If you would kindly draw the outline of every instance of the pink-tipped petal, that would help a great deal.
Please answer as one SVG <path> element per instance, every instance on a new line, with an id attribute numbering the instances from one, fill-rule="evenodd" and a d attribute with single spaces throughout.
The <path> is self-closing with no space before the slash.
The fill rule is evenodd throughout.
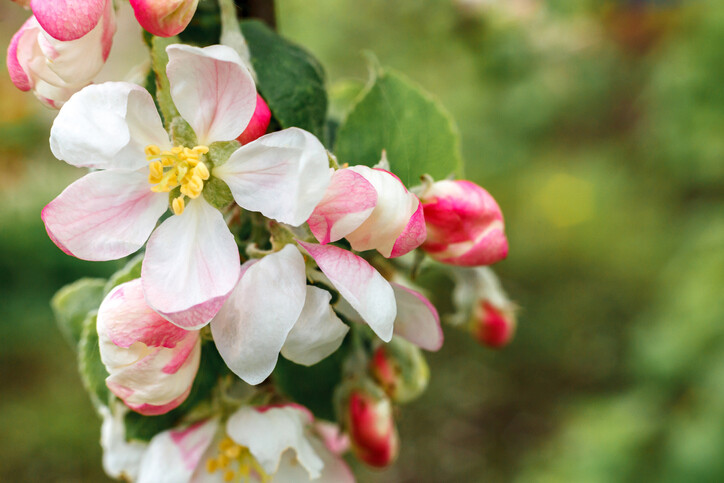
<path id="1" fill-rule="evenodd" d="M 221 213 L 206 202 L 202 196 L 189 202 L 181 215 L 174 215 L 162 223 L 149 239 L 142 268 L 142 279 L 145 296 L 149 305 L 171 322 L 186 330 L 202 328 L 215 316 L 236 284 L 240 271 L 240 261 L 237 247 Z"/>
<path id="2" fill-rule="evenodd" d="M 98 23 L 110 0 L 31 0 L 31 8 L 40 25 L 54 38 L 61 41 L 69 41 L 77 39 L 89 33 Z"/>
<path id="3" fill-rule="evenodd" d="M 198 0 L 130 0 L 136 19 L 143 28 L 154 35 L 162 37 L 172 37 L 182 32 L 192 19 L 197 7 Z"/>
<path id="4" fill-rule="evenodd" d="M 200 362 L 201 344 L 199 332 L 182 330 L 165 320 L 148 306 L 145 300 L 140 280 L 136 279 L 117 286 L 105 297 L 98 310 L 97 327 L 101 360 L 109 374 L 106 380 L 107 387 L 130 408 L 144 415 L 156 415 L 166 413 L 181 404 L 189 394 Z"/>
<path id="5" fill-rule="evenodd" d="M 331 295 L 328 291 L 312 286 L 307 286 L 304 307 L 301 314 L 288 335 L 281 350 L 282 355 L 287 359 L 299 364 L 309 366 L 315 364 L 328 356 L 338 349 L 349 329 L 336 315 L 330 305 Z"/>
<path id="6" fill-rule="evenodd" d="M 75 166 L 103 169 L 113 169 L 136 170 L 148 164 L 144 150 L 147 145 L 153 144 L 165 149 L 170 147 L 168 137 L 151 96 L 147 91 L 138 85 L 122 82 L 109 82 L 107 83 L 88 86 L 73 96 L 61 109 L 51 128 L 50 141 L 51 150 L 55 157 Z"/>
<path id="7" fill-rule="evenodd" d="M 261 212 L 265 216 L 297 227 L 304 223 L 322 198 L 331 178 L 326 150 L 314 135 L 298 128 L 291 128 L 266 135 L 242 147 L 233 153 L 227 162 L 213 169 L 213 174 L 227 183 L 238 205 L 248 210 Z"/>
<path id="8" fill-rule="evenodd" d="M 167 46 L 168 60 L 167 71 L 173 100 L 180 114 L 190 125 L 197 135 L 199 144 L 207 145 L 215 141 L 229 141 L 238 138 L 247 126 L 255 111 L 257 94 L 255 85 L 251 75 L 236 51 L 230 47 L 219 45 L 201 48 L 178 44 Z"/>
<path id="9" fill-rule="evenodd" d="M 336 241 L 346 236 L 360 226 L 371 214 L 377 204 L 377 193 L 375 189 L 363 176 L 349 169 L 341 169 L 334 172 L 330 183 L 322 199 L 314 210 L 308 221 L 309 226 L 316 239 L 323 244 Z"/>
<path id="10" fill-rule="evenodd" d="M 383 341 L 387 342 L 392 338 L 393 326 L 397 309 L 393 290 L 391 286 L 367 261 L 347 250 L 331 245 L 319 245 L 297 241 L 310 255 L 339 292 L 362 318 Z"/>
<path id="11" fill-rule="evenodd" d="M 294 246 L 288 245 L 280 251 L 266 256 L 257 262 L 246 267 L 239 283 L 211 323 L 211 329 L 219 353 L 232 371 L 249 384 L 258 384 L 268 377 L 275 367 L 279 353 L 289 333 L 302 312 L 306 295 L 304 258 Z"/>
<path id="12" fill-rule="evenodd" d="M 168 203 L 166 194 L 151 192 L 145 175 L 135 172 L 99 171 L 90 173 L 73 183 L 42 210 L 41 216 L 49 236 L 64 252 L 81 259 L 95 261 L 113 260 L 132 254 L 143 246 L 155 226 L 158 219 L 167 209 Z"/>
<path id="13" fill-rule="evenodd" d="M 271 119 L 272 114 L 268 106 L 262 97 L 257 93 L 256 107 L 251 120 L 241 135 L 236 139 L 243 145 L 251 142 L 266 134 L 267 129 Z"/>
<path id="14" fill-rule="evenodd" d="M 23 91 L 27 91 L 33 88 L 34 83 L 32 78 L 28 74 L 29 69 L 28 64 L 33 55 L 33 50 L 40 29 L 34 17 L 30 17 L 12 37 L 8 48 L 6 61 L 8 70 L 11 80 L 16 87 Z"/>
<path id="15" fill-rule="evenodd" d="M 416 196 L 408 191 L 398 178 L 388 171 L 361 166 L 355 166 L 348 169 L 362 175 L 375 189 L 377 193 L 377 204 L 372 212 L 362 225 L 346 236 L 353 249 L 359 251 L 375 249 L 385 257 L 390 258 L 398 240 L 408 228 L 411 220 L 418 210 L 419 201 Z M 401 240 L 397 249 L 397 256 L 406 250 L 410 250 L 412 240 L 416 240 L 420 233 L 414 223 L 410 228 L 410 232 Z"/>
<path id="16" fill-rule="evenodd" d="M 169 483 L 190 481 L 196 469 L 200 466 L 207 477 L 211 476 L 206 470 L 203 457 L 212 444 L 219 428 L 219 423 L 217 418 L 197 423 L 182 429 L 174 429 L 162 432 L 153 437 L 141 462 L 137 483 Z"/>
<path id="17" fill-rule="evenodd" d="M 427 236 L 423 208 L 420 203 L 402 233 L 396 240 L 389 258 L 399 257 L 422 245 Z"/>
<path id="18" fill-rule="evenodd" d="M 423 295 L 416 291 L 395 283 L 391 283 L 397 301 L 397 315 L 394 325 L 394 333 L 423 349 L 430 351 L 436 351 L 440 349 L 444 339 L 438 312 L 429 300 Z"/>
<path id="19" fill-rule="evenodd" d="M 473 240 L 445 245 L 438 249 L 434 245 L 426 250 L 432 258 L 443 263 L 461 266 L 475 266 L 490 265 L 506 258 L 509 248 L 502 221 L 496 221 L 491 224 Z"/>

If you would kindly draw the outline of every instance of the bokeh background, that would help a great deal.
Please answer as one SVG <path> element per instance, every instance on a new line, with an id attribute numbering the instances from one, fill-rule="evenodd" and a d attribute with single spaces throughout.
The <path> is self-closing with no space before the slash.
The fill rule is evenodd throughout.
<path id="1" fill-rule="evenodd" d="M 522 307 L 515 341 L 502 352 L 481 348 L 465 334 L 447 329 L 445 348 L 429 357 L 433 376 L 427 394 L 398 414 L 403 447 L 397 465 L 383 472 L 360 469 L 360 481 L 379 482 L 608 482 L 612 481 L 703 482 L 724 481 L 724 83 L 724 3 L 719 1 L 487 0 L 277 0 L 278 29 L 307 48 L 326 66 L 331 92 L 344 79 L 367 79 L 364 51 L 373 51 L 381 64 L 401 71 L 439 98 L 456 119 L 461 133 L 467 176 L 487 188 L 497 198 L 505 214 L 510 245 L 510 258 L 495 267 L 509 293 Z M 82 172 L 53 159 L 46 144 L 53 113 L 41 107 L 32 96 L 15 90 L 4 71 L 0 77 L 0 420 L 0 481 L 106 481 L 100 466 L 99 422 L 77 374 L 74 354 L 54 325 L 48 300 L 59 287 L 83 276 L 107 276 L 119 265 L 85 263 L 63 255 L 47 238 L 39 215 L 42 207 Z M 130 20 L 117 35 L 105 77 L 118 79 L 144 55 L 138 33 Z M 0 39 L 5 46 L 27 14 L 13 3 L 0 3 Z"/>

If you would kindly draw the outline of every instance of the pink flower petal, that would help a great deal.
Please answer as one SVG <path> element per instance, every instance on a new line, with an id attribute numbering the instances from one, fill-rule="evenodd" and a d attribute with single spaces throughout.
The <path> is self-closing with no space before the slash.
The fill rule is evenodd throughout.
<path id="1" fill-rule="evenodd" d="M 155 193 L 151 191 L 145 175 L 135 172 L 100 171 L 90 173 L 70 185 L 56 198 L 43 209 L 41 216 L 49 236 L 59 248 L 68 254 L 84 260 L 98 261 L 113 260 L 127 256 L 141 248 L 151 233 L 158 219 L 168 208 L 168 199 L 166 193 Z"/>
<path id="2" fill-rule="evenodd" d="M 243 145 L 251 142 L 266 134 L 266 132 L 272 116 L 270 109 L 262 97 L 257 93 L 256 107 L 251 120 L 241 135 L 236 139 Z"/>
<path id="3" fill-rule="evenodd" d="M 307 251 L 334 286 L 361 317 L 383 341 L 387 342 L 391 339 L 396 312 L 396 304 L 393 290 L 389 283 L 365 260 L 349 251 L 332 245 L 320 245 L 298 241 L 299 244 Z"/>
<path id="4" fill-rule="evenodd" d="M 169 58 L 167 69 L 171 90 L 171 95 L 179 112 L 195 131 L 199 144 L 207 145 L 215 141 L 230 141 L 240 136 L 249 123 L 256 108 L 256 88 L 251 75 L 236 51 L 230 47 L 219 45 L 201 48 L 178 44 L 167 46 Z"/>
<path id="5" fill-rule="evenodd" d="M 422 245 L 425 240 L 427 235 L 423 208 L 420 203 L 402 233 L 396 240 L 390 255 L 390 258 L 401 256 Z"/>
<path id="6" fill-rule="evenodd" d="M 268 134 L 242 147 L 233 153 L 227 162 L 213 169 L 213 174 L 227 183 L 238 205 L 248 210 L 261 212 L 264 216 L 295 226 L 303 225 L 323 196 L 331 177 L 326 150 L 314 135 L 298 128 L 290 128 L 281 131 Z"/>
<path id="7" fill-rule="evenodd" d="M 23 91 L 27 91 L 33 88 L 34 82 L 32 78 L 28 74 L 28 68 L 27 64 L 33 55 L 33 51 L 40 29 L 34 17 L 30 17 L 12 37 L 8 48 L 6 61 L 8 70 L 11 80 L 16 87 Z"/>
<path id="8" fill-rule="evenodd" d="M 394 334 L 404 338 L 421 348 L 430 351 L 438 351 L 442 345 L 444 338 L 437 310 L 427 298 L 418 292 L 396 283 L 391 283 L 397 301 L 397 315 L 394 325 Z"/>
<path id="9" fill-rule="evenodd" d="M 143 28 L 154 35 L 162 37 L 171 37 L 180 33 L 184 30 L 191 20 L 197 8 L 198 0 L 130 0 L 136 19 Z"/>
<path id="10" fill-rule="evenodd" d="M 236 284 L 241 269 L 238 249 L 221 213 L 200 197 L 190 201 L 181 215 L 175 215 L 164 221 L 149 239 L 142 268 L 142 281 L 146 299 L 151 307 L 173 323 L 186 330 L 202 328 L 215 316 Z"/>
<path id="11" fill-rule="evenodd" d="M 249 384 L 258 384 L 268 377 L 275 367 L 279 353 L 290 331 L 300 316 L 305 302 L 306 288 L 304 258 L 294 246 L 288 245 L 280 251 L 266 256 L 257 262 L 246 266 L 239 283 L 211 323 L 212 334 L 220 354 L 230 369 Z"/>
<path id="12" fill-rule="evenodd" d="M 322 199 L 314 210 L 308 221 L 309 227 L 318 241 L 323 244 L 339 240 L 359 227 L 371 214 L 377 204 L 377 193 L 375 189 L 363 176 L 349 169 L 341 169 L 334 172 L 331 181 Z"/>
<path id="13" fill-rule="evenodd" d="M 55 39 L 63 41 L 69 41 L 77 39 L 87 34 L 96 26 L 110 0 L 31 0 L 31 8 L 40 25 Z"/>

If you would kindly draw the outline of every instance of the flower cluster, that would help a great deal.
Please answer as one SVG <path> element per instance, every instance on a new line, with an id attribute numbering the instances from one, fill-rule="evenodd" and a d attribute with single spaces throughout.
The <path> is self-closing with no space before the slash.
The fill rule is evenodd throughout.
<path id="1" fill-rule="evenodd" d="M 423 179 L 422 185 L 409 188 L 390 170 L 384 152 L 378 166 L 341 166 L 315 135 L 296 126 L 267 133 L 273 113 L 259 94 L 247 62 L 234 47 L 172 44 L 166 48 L 168 62 L 154 74 L 161 79 L 156 100 L 144 87 L 124 81 L 89 84 L 107 56 L 114 28 L 111 0 L 60 2 L 34 0 L 30 4 L 34 14 L 14 37 L 7 54 L 13 82 L 59 110 L 50 132 L 50 146 L 55 158 L 91 171 L 70 185 L 44 208 L 41 215 L 50 239 L 67 254 L 88 261 L 118 260 L 142 251 L 141 273 L 111 282 L 92 319 L 109 398 L 97 401 L 103 418 L 104 465 L 109 475 L 139 481 L 353 481 L 352 474 L 339 455 L 349 449 L 366 464 L 381 467 L 394 462 L 400 443 L 394 420 L 394 406 L 412 401 L 425 390 L 430 373 L 421 350 L 438 351 L 443 343 L 441 317 L 423 289 L 413 283 L 414 274 L 432 264 L 445 267 L 455 280 L 453 325 L 467 327 L 484 344 L 499 348 L 512 338 L 515 311 L 487 266 L 508 256 L 502 212 L 490 193 L 468 181 Z M 276 388 L 279 356 L 297 368 L 332 362 L 339 377 L 333 392 L 335 425 L 318 420 L 287 391 Z M 154 35 L 170 36 L 182 31 L 193 15 L 197 1 L 130 1 L 141 24 Z M 129 411 L 149 418 L 175 414 L 171 425 L 144 442 L 129 436 L 125 426 Z M 221 367 L 210 368 L 204 361 L 217 358 Z"/>

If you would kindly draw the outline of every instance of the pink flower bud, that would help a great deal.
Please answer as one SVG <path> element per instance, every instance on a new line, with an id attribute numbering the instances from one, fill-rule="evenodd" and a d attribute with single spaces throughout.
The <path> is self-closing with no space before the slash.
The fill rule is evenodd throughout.
<path id="1" fill-rule="evenodd" d="M 496 306 L 489 300 L 482 300 L 474 312 L 474 317 L 472 326 L 472 330 L 475 337 L 480 343 L 493 348 L 500 348 L 506 345 L 511 341 L 515 331 L 516 325 L 516 321 L 514 312 L 511 307 L 500 307 Z"/>
<path id="2" fill-rule="evenodd" d="M 394 402 L 402 404 L 410 402 L 420 396 L 424 391 L 429 381 L 429 368 L 420 350 L 412 344 L 400 338 L 393 338 L 390 343 L 380 346 L 376 349 L 370 362 L 370 374 L 390 398 Z"/>
<path id="3" fill-rule="evenodd" d="M 28 19 L 13 37 L 7 51 L 7 67 L 12 81 L 16 87 L 24 91 L 32 90 L 39 99 L 50 107 L 59 108 L 73 94 L 89 84 L 103 66 L 110 52 L 113 35 L 115 31 L 115 21 L 111 1 L 106 1 L 103 15 L 94 27 L 82 37 L 66 41 L 58 40 L 45 31 L 35 16 Z"/>
<path id="4" fill-rule="evenodd" d="M 403 183 L 391 172 L 381 169 L 375 169 L 364 166 L 356 166 L 336 171 L 322 201 L 318 205 L 308 221 L 311 231 L 320 243 L 326 244 L 346 237 L 354 250 L 361 251 L 375 249 L 385 257 L 389 258 L 401 256 L 421 245 L 426 236 L 423 212 L 418 198 L 407 190 Z"/>
<path id="5" fill-rule="evenodd" d="M 154 35 L 164 37 L 171 37 L 178 34 L 184 30 L 191 20 L 197 8 L 198 0 L 129 0 L 134 11 L 136 18 L 141 26 L 146 30 Z"/>
<path id="6" fill-rule="evenodd" d="M 168 322 L 150 308 L 145 301 L 140 278 L 118 286 L 105 297 L 99 309 L 97 320 L 101 359 L 109 374 L 106 380 L 107 387 L 130 408 L 144 415 L 156 415 L 165 413 L 179 406 L 188 396 L 200 362 L 201 342 L 198 331 L 187 331 Z"/>
<path id="7" fill-rule="evenodd" d="M 427 230 L 427 238 L 422 248 L 434 259 L 443 263 L 462 266 L 471 266 L 488 265 L 504 259 L 508 252 L 508 244 L 504 231 L 504 225 L 502 213 L 494 198 L 485 190 L 472 182 L 463 180 L 457 181 L 444 180 L 435 183 L 424 193 L 422 203 Z"/>
<path id="8" fill-rule="evenodd" d="M 241 135 L 236 139 L 242 144 L 246 144 L 251 142 L 265 134 L 271 119 L 271 112 L 268 106 L 262 97 L 257 93 L 256 107 L 251 120 Z"/>
<path id="9" fill-rule="evenodd" d="M 393 462 L 397 456 L 399 448 L 399 440 L 393 417 L 391 402 L 379 389 L 368 383 L 365 388 L 356 388 L 352 390 L 346 400 L 345 415 L 345 422 L 348 430 L 353 451 L 360 460 L 374 467 L 384 467 Z"/>

